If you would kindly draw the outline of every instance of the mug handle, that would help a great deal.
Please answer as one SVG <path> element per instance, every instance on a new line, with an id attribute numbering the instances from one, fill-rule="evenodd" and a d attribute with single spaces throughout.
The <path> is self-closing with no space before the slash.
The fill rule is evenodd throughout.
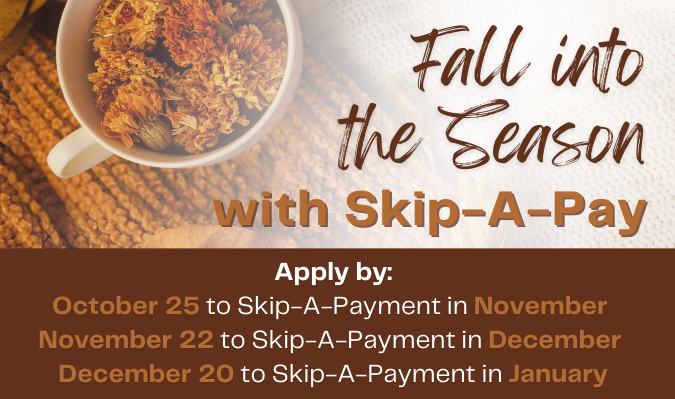
<path id="1" fill-rule="evenodd" d="M 69 178 L 84 172 L 89 169 L 111 157 L 113 153 L 109 151 L 98 143 L 84 128 L 80 128 L 66 137 L 55 146 L 48 155 L 47 161 L 50 168 L 59 178 Z"/>

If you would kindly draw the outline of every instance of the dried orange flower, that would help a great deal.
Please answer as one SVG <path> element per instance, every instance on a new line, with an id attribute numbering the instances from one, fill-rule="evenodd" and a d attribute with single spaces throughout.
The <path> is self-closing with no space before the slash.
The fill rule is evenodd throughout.
<path id="1" fill-rule="evenodd" d="M 104 121 L 102 123 L 102 131 L 108 137 L 121 139 L 127 147 L 131 148 L 135 141 L 139 141 L 138 137 L 136 133 L 142 128 L 147 121 L 162 111 L 163 107 L 163 101 L 159 93 L 158 88 L 143 81 L 133 81 L 119 87 L 115 101 L 111 103 L 105 115 Z"/>
<path id="2" fill-rule="evenodd" d="M 259 110 L 269 106 L 274 98 L 281 83 L 285 70 L 287 55 L 286 45 L 282 44 L 278 50 L 272 50 L 262 33 L 255 25 L 247 25 L 240 28 L 223 47 L 223 53 L 213 65 L 213 76 L 215 83 L 223 93 L 230 94 L 243 99 L 249 108 L 255 107 Z"/>
<path id="3" fill-rule="evenodd" d="M 146 82 L 146 83 L 156 87 L 165 83 L 173 73 L 172 69 L 167 67 L 165 63 L 160 63 L 156 59 L 141 53 L 130 51 L 126 52 L 120 51 L 106 51 L 104 50 L 100 52 L 100 57 L 96 62 L 98 72 L 89 75 L 89 79 L 94 85 L 93 89 L 96 93 L 96 99 L 98 108 L 104 111 L 107 110 L 109 103 L 113 102 L 117 94 L 117 90 L 120 85 L 124 85 L 133 80 Z"/>
<path id="4" fill-rule="evenodd" d="M 208 0 L 212 10 L 220 23 L 216 30 L 218 36 L 220 36 L 223 42 L 227 42 L 234 33 L 234 24 L 232 18 L 237 11 L 237 9 L 230 2 L 223 4 L 223 0 Z"/>
<path id="5" fill-rule="evenodd" d="M 267 0 L 233 0 L 232 2 L 233 6 L 237 8 L 237 12 L 231 17 L 234 23 L 238 22 L 242 20 L 247 20 L 254 11 L 258 10 L 262 10 Z"/>
<path id="6" fill-rule="evenodd" d="M 234 96 L 224 94 L 218 90 L 208 70 L 196 71 L 191 70 L 179 75 L 174 75 L 168 84 L 175 95 L 181 98 L 173 101 L 173 110 L 166 114 L 172 122 L 174 127 L 174 143 L 185 147 L 188 152 L 198 154 L 213 146 L 217 143 L 220 134 L 228 134 L 233 131 L 232 124 L 237 123 L 246 127 L 249 123 L 245 116 L 239 114 L 238 104 Z M 172 109 L 169 105 L 168 109 Z"/>
<path id="7" fill-rule="evenodd" d="M 264 9 L 262 10 L 253 12 L 247 20 L 247 22 L 255 25 L 262 33 L 265 39 L 269 40 L 269 45 L 274 49 L 278 49 L 282 43 L 286 42 L 287 36 L 285 24 L 280 19 L 272 19 L 272 9 Z"/>
<path id="8" fill-rule="evenodd" d="M 223 0 L 208 0 L 209 5 L 210 5 L 213 12 L 221 23 L 232 23 L 232 16 L 239 10 L 232 5 L 231 1 L 223 4 Z"/>
<path id="9" fill-rule="evenodd" d="M 119 50 L 152 51 L 157 43 L 157 39 L 161 31 L 161 15 L 168 7 L 170 0 L 105 0 L 98 6 L 96 20 L 96 24 L 92 30 L 94 37 L 94 49 Z"/>
<path id="10" fill-rule="evenodd" d="M 202 69 L 205 64 L 213 60 L 221 54 L 222 40 L 217 34 L 217 28 L 221 23 L 213 12 L 209 3 L 204 0 L 179 0 L 178 2 L 170 6 L 164 17 L 164 26 L 163 35 L 166 39 L 164 43 L 169 50 L 175 63 L 183 68 L 191 65 L 196 70 Z"/>

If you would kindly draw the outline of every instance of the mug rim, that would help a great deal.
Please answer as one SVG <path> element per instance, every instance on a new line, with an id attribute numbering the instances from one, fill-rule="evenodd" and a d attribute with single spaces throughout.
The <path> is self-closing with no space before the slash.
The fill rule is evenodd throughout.
<path id="1" fill-rule="evenodd" d="M 132 162 L 153 167 L 168 168 L 187 168 L 204 166 L 229 159 L 240 154 L 239 150 L 256 137 L 261 130 L 266 127 L 281 105 L 284 98 L 292 93 L 292 78 L 298 65 L 297 60 L 299 52 L 298 43 L 300 32 L 293 6 L 290 0 L 275 0 L 278 4 L 282 13 L 287 33 L 287 43 L 288 53 L 286 67 L 282 82 L 272 103 L 264 112 L 260 119 L 234 140 L 220 148 L 200 154 L 178 155 L 154 152 L 169 157 L 178 157 L 183 158 L 178 160 L 151 160 L 129 153 L 124 153 L 110 142 L 116 139 L 104 137 L 99 124 L 93 128 L 87 122 L 87 118 L 83 117 L 83 113 L 72 99 L 74 95 L 69 88 L 68 80 L 63 78 L 69 63 L 63 57 L 63 40 L 57 40 L 63 36 L 70 15 L 78 7 L 82 6 L 81 2 L 71 1 L 66 3 L 58 28 L 56 48 L 56 65 L 62 92 L 71 111 L 82 127 L 102 146 L 113 154 Z M 270 132 L 266 132 L 261 139 Z M 248 148 L 244 148 L 243 152 Z"/>

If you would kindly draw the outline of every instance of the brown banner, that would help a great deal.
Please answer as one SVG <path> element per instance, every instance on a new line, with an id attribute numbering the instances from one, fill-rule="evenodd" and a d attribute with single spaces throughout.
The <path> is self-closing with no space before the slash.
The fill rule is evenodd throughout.
<path id="1" fill-rule="evenodd" d="M 671 251 L 633 250 L 505 250 L 501 251 L 387 250 L 215 250 L 211 251 L 124 251 L 4 252 L 2 256 L 2 392 L 5 397 L 133 398 L 138 397 L 260 397 L 264 395 L 313 397 L 376 396 L 398 397 L 427 396 L 566 398 L 657 397 L 671 391 L 673 345 L 671 288 L 675 275 Z M 295 278 L 296 266 L 302 280 L 275 279 L 283 262 Z M 357 281 L 358 261 L 372 273 L 368 281 Z M 374 286 L 375 268 L 382 283 Z M 317 282 L 312 286 L 312 266 Z"/>

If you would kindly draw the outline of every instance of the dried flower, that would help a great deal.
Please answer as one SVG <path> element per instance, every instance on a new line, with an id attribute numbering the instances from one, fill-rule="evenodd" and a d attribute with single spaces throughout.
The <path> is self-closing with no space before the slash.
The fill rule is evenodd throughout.
<path id="1" fill-rule="evenodd" d="M 173 101 L 174 110 L 166 114 L 174 125 L 174 143 L 183 146 L 191 153 L 198 154 L 216 144 L 220 133 L 228 134 L 233 131 L 232 124 L 237 123 L 247 127 L 249 122 L 244 116 L 239 114 L 238 104 L 234 96 L 222 93 L 216 86 L 211 75 L 208 71 L 194 71 L 190 70 L 180 75 L 174 75 L 168 84 L 182 100 Z"/>
<path id="2" fill-rule="evenodd" d="M 158 88 L 146 83 L 142 81 L 133 81 L 128 84 L 119 87 L 116 99 L 110 106 L 102 123 L 102 129 L 104 134 L 108 137 L 121 139 L 127 147 L 131 148 L 135 141 L 139 141 L 137 133 L 151 117 L 154 117 L 163 110 L 163 103 Z"/>
<path id="3" fill-rule="evenodd" d="M 96 62 L 98 72 L 89 75 L 89 79 L 94 85 L 93 89 L 97 95 L 97 107 L 105 112 L 111 102 L 116 99 L 118 86 L 127 84 L 132 81 L 142 81 L 156 87 L 165 83 L 174 72 L 171 68 L 167 68 L 165 63 L 160 63 L 156 59 L 141 53 L 130 51 L 101 51 L 101 56 Z"/>
<path id="4" fill-rule="evenodd" d="M 217 28 L 221 23 L 213 12 L 209 3 L 204 0 L 181 0 L 170 6 L 164 18 L 164 26 L 163 35 L 166 39 L 165 43 L 177 65 L 184 67 L 192 66 L 196 70 L 201 70 L 205 64 L 214 60 L 221 54 L 222 40 L 217 34 Z"/>
<path id="5" fill-rule="evenodd" d="M 262 10 L 253 12 L 247 21 L 256 26 L 262 33 L 264 38 L 269 40 L 270 48 L 277 49 L 287 40 L 287 36 L 285 24 L 280 19 L 272 19 L 272 9 L 264 9 Z"/>
<path id="6" fill-rule="evenodd" d="M 145 145 L 154 151 L 161 152 L 172 146 L 173 141 L 172 132 L 167 124 L 156 114 L 150 114 L 136 133 L 136 134 Z"/>
<path id="7" fill-rule="evenodd" d="M 260 30 L 255 25 L 247 25 L 240 28 L 223 47 L 223 53 L 213 65 L 213 75 L 215 83 L 223 93 L 231 94 L 238 98 L 243 98 L 250 109 L 254 107 L 260 110 L 269 106 L 276 95 L 284 74 L 287 56 L 287 51 L 285 43 L 276 51 L 271 49 Z"/>
<path id="8" fill-rule="evenodd" d="M 244 20 L 248 20 L 251 14 L 257 10 L 261 10 L 265 4 L 267 0 L 233 0 L 232 2 L 233 6 L 237 8 L 237 12 L 231 17 L 234 23 Z"/>
<path id="9" fill-rule="evenodd" d="M 157 44 L 157 39 L 161 31 L 162 24 L 160 17 L 168 7 L 170 0 L 104 0 L 97 8 L 96 24 L 92 30 L 94 37 L 94 49 L 119 50 L 152 51 Z"/>
<path id="10" fill-rule="evenodd" d="M 232 16 L 239 10 L 232 5 L 231 1 L 223 4 L 223 0 L 208 0 L 209 5 L 210 5 L 213 12 L 221 23 L 226 23 L 233 24 L 232 20 Z"/>

